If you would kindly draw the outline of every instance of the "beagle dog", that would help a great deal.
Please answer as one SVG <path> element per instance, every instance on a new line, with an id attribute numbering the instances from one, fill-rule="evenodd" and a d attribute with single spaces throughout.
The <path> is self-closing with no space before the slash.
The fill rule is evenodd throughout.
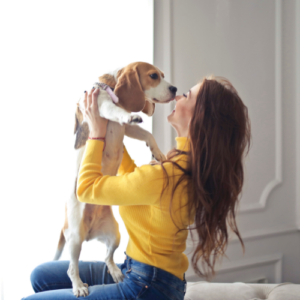
<path id="1" fill-rule="evenodd" d="M 153 115 L 156 103 L 167 103 L 175 98 L 177 88 L 165 81 L 163 72 L 149 63 L 135 62 L 111 74 L 105 74 L 99 77 L 99 83 L 95 83 L 94 87 L 100 87 L 100 92 L 97 100 L 100 116 L 108 119 L 106 142 L 102 160 L 102 174 L 115 176 L 122 161 L 124 135 L 143 141 L 150 147 L 153 155 L 157 160 L 162 161 L 165 157 L 158 147 L 152 134 L 136 125 L 142 121 L 140 116 L 131 112 L 143 112 L 149 116 Z M 93 205 L 79 202 L 76 195 L 77 176 L 89 134 L 88 123 L 84 120 L 83 109 L 83 96 L 77 104 L 75 115 L 75 123 L 74 134 L 76 134 L 75 142 L 76 156 L 76 167 L 73 184 L 70 196 L 66 203 L 65 210 L 65 221 L 61 232 L 57 249 L 54 260 L 58 260 L 67 241 L 70 251 L 70 264 L 67 272 L 72 282 L 75 297 L 88 295 L 87 285 L 82 282 L 79 276 L 78 262 L 83 241 L 88 241 L 95 238 L 107 245 L 107 254 L 105 260 L 109 271 L 115 282 L 123 281 L 123 275 L 112 259 L 115 251 L 119 245 L 120 239 L 119 227 L 114 217 L 110 206 Z M 112 101 L 112 95 L 108 89 L 103 89 L 103 84 L 111 88 L 118 99 L 117 104 Z"/>

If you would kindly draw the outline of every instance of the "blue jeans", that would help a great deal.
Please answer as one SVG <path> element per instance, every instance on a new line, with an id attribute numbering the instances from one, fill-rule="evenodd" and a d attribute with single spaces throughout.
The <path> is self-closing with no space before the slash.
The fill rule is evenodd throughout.
<path id="1" fill-rule="evenodd" d="M 121 270 L 125 277 L 123 282 L 119 283 L 115 283 L 111 275 L 107 272 L 108 268 L 104 262 L 89 262 L 79 261 L 79 274 L 82 282 L 88 284 L 89 296 L 76 298 L 73 294 L 71 282 L 67 274 L 69 263 L 68 261 L 54 261 L 42 264 L 33 270 L 31 277 L 32 287 L 36 293 L 22 300 L 72 300 L 76 299 L 95 300 L 107 300 L 112 299 L 117 300 L 125 299 L 129 300 L 133 299 L 178 300 L 183 300 L 186 287 L 186 281 L 182 280 L 170 273 L 163 270 L 134 260 L 127 255 L 124 264 L 116 264 Z"/>

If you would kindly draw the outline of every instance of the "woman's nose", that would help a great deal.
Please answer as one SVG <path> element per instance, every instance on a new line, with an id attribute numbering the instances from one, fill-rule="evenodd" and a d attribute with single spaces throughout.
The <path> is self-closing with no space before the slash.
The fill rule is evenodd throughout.
<path id="1" fill-rule="evenodd" d="M 178 101 L 181 97 L 182 96 L 178 95 L 175 97 L 175 101 Z"/>

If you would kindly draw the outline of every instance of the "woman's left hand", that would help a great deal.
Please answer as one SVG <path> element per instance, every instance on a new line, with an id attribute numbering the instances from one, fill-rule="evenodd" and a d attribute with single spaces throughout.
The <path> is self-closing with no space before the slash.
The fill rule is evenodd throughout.
<path id="1" fill-rule="evenodd" d="M 100 92 L 99 88 L 94 89 L 94 87 L 89 94 L 85 91 L 84 104 L 84 109 L 85 116 L 89 125 L 90 133 L 89 137 L 94 138 L 105 138 L 108 120 L 104 118 L 100 117 L 97 100 L 98 96 Z"/>

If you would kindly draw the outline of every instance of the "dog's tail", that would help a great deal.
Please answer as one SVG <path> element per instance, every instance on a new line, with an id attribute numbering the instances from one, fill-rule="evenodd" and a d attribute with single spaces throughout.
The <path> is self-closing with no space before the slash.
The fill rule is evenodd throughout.
<path id="1" fill-rule="evenodd" d="M 58 260 L 60 257 L 63 251 L 66 241 L 64 236 L 63 229 L 61 231 L 59 240 L 57 249 L 56 253 L 54 257 L 54 260 Z"/>

